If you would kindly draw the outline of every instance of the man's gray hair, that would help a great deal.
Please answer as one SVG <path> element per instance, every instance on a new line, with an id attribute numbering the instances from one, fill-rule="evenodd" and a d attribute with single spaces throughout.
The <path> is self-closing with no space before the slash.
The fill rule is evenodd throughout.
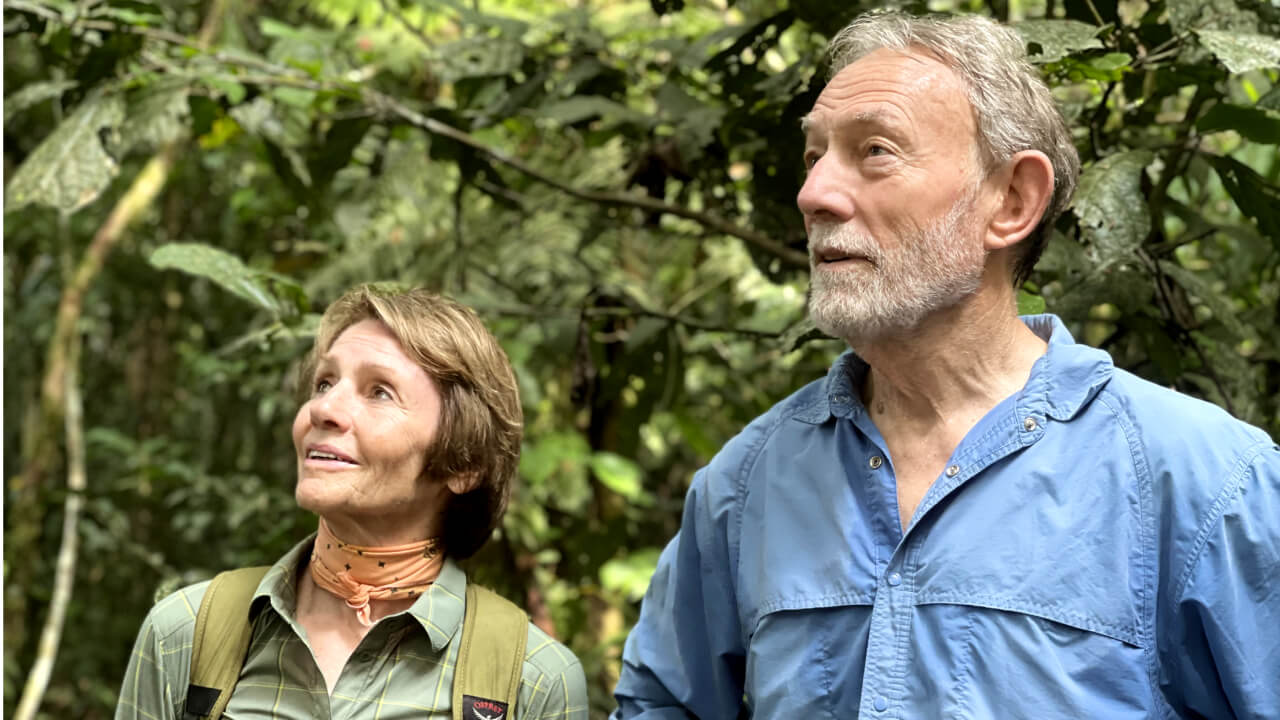
<path id="1" fill-rule="evenodd" d="M 829 46 L 830 76 L 877 49 L 908 50 L 923 49 L 954 71 L 967 86 L 967 95 L 975 113 L 979 151 L 988 171 L 1009 160 L 1017 152 L 1034 149 L 1044 153 L 1053 165 L 1055 191 L 1036 229 L 1024 241 L 1024 246 L 1015 263 L 1013 279 L 1016 286 L 1025 282 L 1048 241 L 1053 221 L 1065 210 L 1075 188 L 1080 170 L 1079 158 L 1069 132 L 1049 90 L 1027 58 L 1024 40 L 1017 32 L 990 19 L 974 15 L 916 17 L 897 12 L 862 14 L 832 38 Z"/>

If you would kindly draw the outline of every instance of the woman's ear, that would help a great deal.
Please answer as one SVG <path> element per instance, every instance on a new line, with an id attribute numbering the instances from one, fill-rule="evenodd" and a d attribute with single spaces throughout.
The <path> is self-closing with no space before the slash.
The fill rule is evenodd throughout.
<path id="1" fill-rule="evenodd" d="M 474 473 L 463 473 L 465 474 L 455 475 L 446 481 L 450 491 L 457 495 L 462 495 L 476 489 L 479 484 L 479 477 Z"/>
<path id="2" fill-rule="evenodd" d="M 1054 189 L 1054 172 L 1051 162 L 1044 153 L 1034 150 L 1027 150 L 1014 154 L 1003 168 L 995 173 L 988 181 L 996 185 L 995 190 L 1000 201 L 993 210 L 985 240 L 986 249 L 993 252 L 1014 245 L 1032 233 L 1039 223 L 1052 198 Z"/>

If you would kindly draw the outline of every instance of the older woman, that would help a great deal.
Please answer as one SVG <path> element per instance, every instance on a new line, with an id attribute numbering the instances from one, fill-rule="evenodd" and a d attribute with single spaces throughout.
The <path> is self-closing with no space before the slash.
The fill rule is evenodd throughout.
<path id="1" fill-rule="evenodd" d="M 497 342 L 469 309 L 423 290 L 391 291 L 364 285 L 347 293 L 323 314 L 306 379 L 310 395 L 293 422 L 298 505 L 319 515 L 318 529 L 265 572 L 248 606 L 248 647 L 226 693 L 225 717 L 392 719 L 466 717 L 470 720 L 505 720 L 508 702 L 454 691 L 460 647 L 472 633 L 498 622 L 496 605 L 468 604 L 467 579 L 455 563 L 482 547 L 503 514 L 519 453 L 522 416 L 512 368 Z M 217 693 L 192 679 L 192 648 L 221 640 L 222 627 L 210 627 L 202 641 L 195 621 L 209 582 L 179 590 L 153 608 L 142 626 L 127 670 L 116 718 L 208 717 Z M 587 698 L 582 668 L 570 651 L 517 614 L 525 649 L 519 667 L 518 695 L 510 714 L 523 719 L 586 717 Z M 461 667 L 472 676 L 483 659 L 472 657 Z"/>

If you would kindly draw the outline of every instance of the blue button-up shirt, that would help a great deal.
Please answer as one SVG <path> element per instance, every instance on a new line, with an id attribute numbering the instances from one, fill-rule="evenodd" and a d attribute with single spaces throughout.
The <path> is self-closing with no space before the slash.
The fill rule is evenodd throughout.
<path id="1" fill-rule="evenodd" d="M 968 433 L 923 499 L 904 534 L 900 524 L 894 470 L 885 442 L 858 398 L 867 366 L 850 353 L 840 357 L 827 377 L 804 388 L 754 422 L 695 477 L 686 501 L 681 530 L 664 551 L 623 657 L 616 718 L 734 718 L 743 715 L 780 720 L 828 718 L 1106 718 L 1230 717 L 1280 718 L 1280 450 L 1264 433 L 1207 404 L 1162 388 L 1115 368 L 1105 352 L 1075 343 L 1056 317 L 1038 316 L 1023 320 L 1050 344 L 1023 389 L 994 408 Z"/>

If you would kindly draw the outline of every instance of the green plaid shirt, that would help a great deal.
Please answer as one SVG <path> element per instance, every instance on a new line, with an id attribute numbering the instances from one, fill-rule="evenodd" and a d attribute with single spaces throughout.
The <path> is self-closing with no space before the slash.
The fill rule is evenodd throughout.
<path id="1" fill-rule="evenodd" d="M 451 717 L 452 684 L 463 615 L 466 575 L 448 559 L 435 584 L 406 611 L 381 619 L 369 631 L 343 669 L 331 696 L 301 626 L 295 621 L 297 567 L 311 547 L 314 536 L 296 546 L 270 569 L 256 591 L 253 607 L 253 636 L 245 663 L 224 718 L 382 720 Z M 182 588 L 157 604 L 145 619 L 132 652 L 116 712 L 116 720 L 166 720 L 183 718 L 196 613 L 208 582 Z M 587 694 L 582 666 L 567 648 L 530 624 L 521 688 L 514 715 L 522 720 L 586 720 Z"/>

